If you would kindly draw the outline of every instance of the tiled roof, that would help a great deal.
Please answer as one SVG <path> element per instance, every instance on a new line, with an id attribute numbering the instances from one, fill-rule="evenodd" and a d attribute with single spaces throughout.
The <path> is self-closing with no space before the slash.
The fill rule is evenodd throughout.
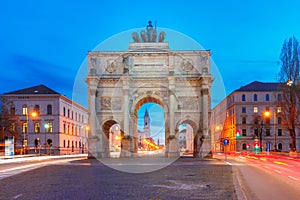
<path id="1" fill-rule="evenodd" d="M 20 90 L 12 91 L 13 92 L 4 93 L 5 95 L 8 94 L 60 94 L 55 91 L 51 89 L 44 85 L 37 85 L 39 86 L 34 86 L 29 88 L 25 88 Z"/>
<path id="2" fill-rule="evenodd" d="M 265 83 L 257 81 L 255 81 L 251 83 L 236 90 L 234 91 L 274 91 L 278 90 L 278 88 L 280 84 L 279 82 L 269 83 Z"/>

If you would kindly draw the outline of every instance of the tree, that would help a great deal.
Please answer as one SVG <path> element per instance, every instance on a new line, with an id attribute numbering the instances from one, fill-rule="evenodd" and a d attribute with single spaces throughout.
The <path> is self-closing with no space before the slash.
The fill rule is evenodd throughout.
<path id="1" fill-rule="evenodd" d="M 279 105 L 283 111 L 281 112 L 282 118 L 282 122 L 283 128 L 288 129 L 291 139 L 290 147 L 292 151 L 296 151 L 296 128 L 299 127 L 299 119 L 298 119 L 300 112 L 300 107 L 299 102 L 300 96 L 300 92 L 299 85 L 300 87 L 299 68 L 299 42 L 294 36 L 284 41 L 281 51 L 280 58 L 281 69 L 279 75 L 280 86 L 279 88 L 282 93 L 282 98 L 278 99 Z"/>
<path id="2" fill-rule="evenodd" d="M 13 137 L 15 138 L 14 142 L 15 141 L 14 145 L 16 146 L 16 142 L 21 136 L 19 126 L 20 128 L 21 124 L 19 117 L 15 115 L 15 111 L 13 103 L 9 101 L 4 97 L 2 96 L 0 100 L 0 125 L 0 143 L 3 143 L 6 137 Z"/>

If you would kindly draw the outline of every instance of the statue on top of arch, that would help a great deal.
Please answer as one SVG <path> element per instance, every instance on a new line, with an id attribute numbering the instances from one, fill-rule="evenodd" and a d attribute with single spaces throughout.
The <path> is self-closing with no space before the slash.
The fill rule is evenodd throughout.
<path id="1" fill-rule="evenodd" d="M 140 37 L 139 34 L 136 32 L 135 31 L 132 35 L 133 40 L 138 43 L 141 42 L 156 42 L 157 36 L 156 24 L 155 22 L 155 27 L 153 27 L 152 22 L 153 21 L 149 21 L 147 26 L 146 27 L 146 31 L 144 30 L 143 29 L 140 33 Z M 161 31 L 158 38 L 158 42 L 164 42 L 165 36 L 165 32 Z"/>

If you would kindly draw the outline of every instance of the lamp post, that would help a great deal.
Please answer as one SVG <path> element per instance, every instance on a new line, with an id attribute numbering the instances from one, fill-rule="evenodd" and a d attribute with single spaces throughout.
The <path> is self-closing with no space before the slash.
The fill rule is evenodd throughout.
<path id="1" fill-rule="evenodd" d="M 45 132 L 45 137 L 44 141 L 45 151 L 45 156 L 47 153 L 47 145 L 46 147 L 47 144 L 46 137 L 49 126 L 49 124 L 47 123 L 44 124 Z"/>
<path id="2" fill-rule="evenodd" d="M 29 120 L 28 107 L 26 110 L 26 122 L 27 128 L 28 129 L 24 130 L 23 141 L 23 151 L 24 151 L 23 153 L 25 156 L 26 152 L 27 143 L 27 139 L 26 135 L 28 134 L 29 130 Z M 38 113 L 36 111 L 32 111 L 30 115 L 34 118 L 38 116 Z"/>

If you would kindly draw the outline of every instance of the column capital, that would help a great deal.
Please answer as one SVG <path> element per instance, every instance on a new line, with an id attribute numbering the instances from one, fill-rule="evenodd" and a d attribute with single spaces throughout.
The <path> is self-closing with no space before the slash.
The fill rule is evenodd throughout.
<path id="1" fill-rule="evenodd" d="M 209 93 L 209 89 L 207 88 L 203 88 L 205 89 L 201 89 L 201 95 L 208 95 Z"/>

